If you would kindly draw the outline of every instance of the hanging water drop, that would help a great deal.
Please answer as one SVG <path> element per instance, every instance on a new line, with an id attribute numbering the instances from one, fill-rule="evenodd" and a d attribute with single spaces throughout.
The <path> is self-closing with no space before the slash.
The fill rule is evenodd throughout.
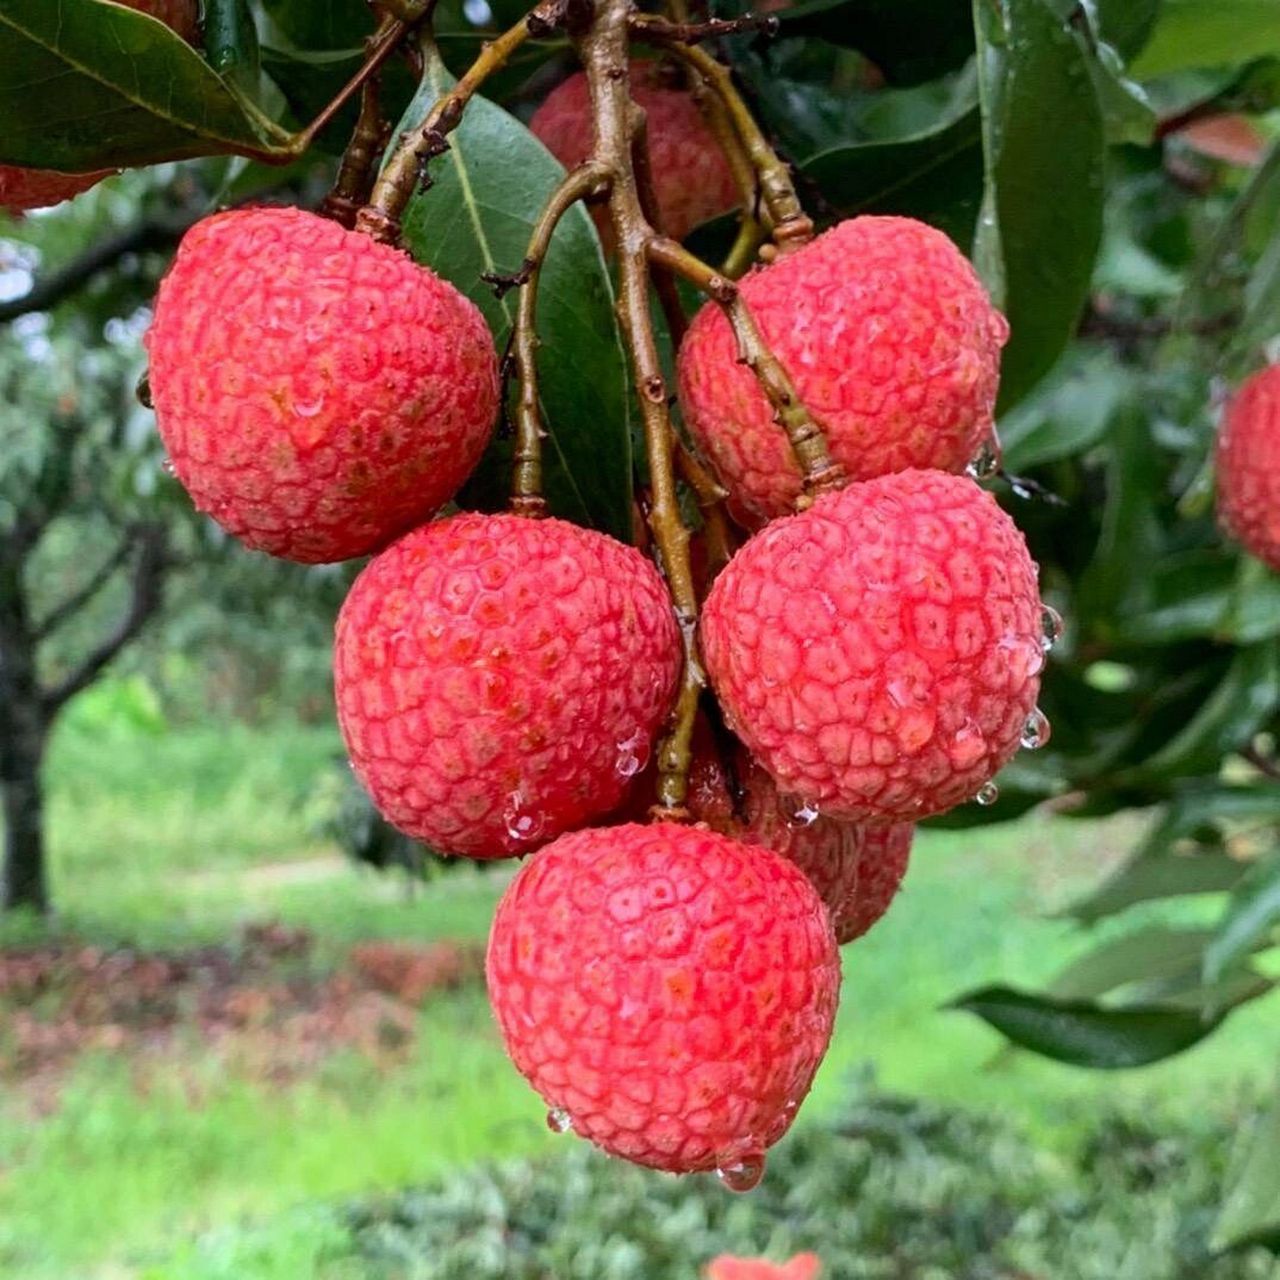
<path id="1" fill-rule="evenodd" d="M 1028 717 L 1023 727 L 1020 743 L 1023 748 L 1030 750 L 1036 750 L 1044 746 L 1049 741 L 1051 734 L 1051 726 L 1047 716 L 1037 706 Z"/>
<path id="2" fill-rule="evenodd" d="M 987 781 L 979 790 L 974 797 L 974 801 L 980 806 L 989 807 L 995 804 L 999 797 L 999 790 L 997 784 L 993 781 Z"/>
<path id="3" fill-rule="evenodd" d="M 1063 618 L 1052 606 L 1042 605 L 1041 621 L 1042 649 L 1047 653 L 1051 651 L 1061 638 L 1064 628 Z"/>
<path id="4" fill-rule="evenodd" d="M 763 1152 L 750 1152 L 717 1167 L 716 1172 L 718 1178 L 727 1189 L 736 1193 L 744 1193 L 752 1190 L 760 1184 L 765 1170 L 765 1157 Z"/>
<path id="5" fill-rule="evenodd" d="M 175 477 L 177 473 L 176 466 L 171 458 L 165 457 L 161 462 L 161 470 L 168 476 Z"/>
<path id="6" fill-rule="evenodd" d="M 547 1111 L 546 1120 L 548 1128 L 553 1132 L 561 1134 L 568 1132 L 572 1127 L 572 1118 L 564 1108 L 554 1107 Z"/>
<path id="7" fill-rule="evenodd" d="M 140 376 L 135 388 L 135 394 L 138 401 L 144 408 L 150 409 L 154 408 L 148 370 Z"/>
<path id="8" fill-rule="evenodd" d="M 793 813 L 791 821 L 788 825 L 807 827 L 811 826 L 821 814 L 818 807 L 809 802 L 805 802 Z"/>
<path id="9" fill-rule="evenodd" d="M 980 445 L 977 452 L 966 467 L 966 475 L 977 481 L 991 479 L 999 473 L 1001 465 L 1001 451 L 995 435 L 989 435 Z"/>

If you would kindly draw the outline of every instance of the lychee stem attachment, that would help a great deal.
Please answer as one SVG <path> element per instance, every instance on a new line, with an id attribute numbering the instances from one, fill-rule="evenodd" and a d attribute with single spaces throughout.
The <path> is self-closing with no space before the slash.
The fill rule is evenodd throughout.
<path id="1" fill-rule="evenodd" d="M 349 228 L 353 227 L 358 214 L 370 195 L 376 168 L 390 135 L 390 127 L 382 113 L 380 99 L 380 75 L 374 74 L 363 85 L 358 119 L 343 156 L 335 184 L 320 206 L 319 212 Z"/>
<path id="2" fill-rule="evenodd" d="M 814 235 L 814 225 L 802 207 L 788 166 L 772 146 L 733 82 L 731 70 L 702 48 L 669 36 L 670 24 L 651 15 L 635 14 L 631 16 L 631 30 L 637 38 L 657 46 L 684 63 L 711 88 L 721 102 L 754 169 L 777 251 L 783 253 L 807 243 Z"/>
<path id="3" fill-rule="evenodd" d="M 631 356 L 644 427 L 651 490 L 648 518 L 683 639 L 684 665 L 676 705 L 658 752 L 657 816 L 677 820 L 689 818 L 685 805 L 694 721 L 705 680 L 696 641 L 698 607 L 689 554 L 690 534 L 681 515 L 675 476 L 675 434 L 668 410 L 668 397 L 649 307 L 650 264 L 647 247 L 655 234 L 642 205 L 634 161 L 635 144 L 643 125 L 643 115 L 630 98 L 628 65 L 629 0 L 596 0 L 593 22 L 575 41 L 587 75 L 596 127 L 595 160 L 608 168 L 611 176 L 609 210 L 617 245 L 619 284 L 618 313 Z"/>
<path id="4" fill-rule="evenodd" d="M 517 514 L 540 517 L 547 510 L 542 495 L 542 439 L 545 433 L 541 416 L 537 368 L 536 301 L 539 276 L 554 233 L 564 215 L 577 201 L 602 192 L 608 187 L 609 171 L 604 165 L 590 159 L 567 175 L 549 197 L 534 227 L 519 275 L 518 303 L 511 342 L 519 383 L 515 415 L 516 435 L 510 508 Z"/>
<path id="5" fill-rule="evenodd" d="M 848 482 L 843 468 L 832 458 L 823 430 L 803 403 L 787 371 L 766 344 L 735 283 L 674 241 L 666 238 L 654 238 L 647 248 L 651 260 L 684 277 L 721 306 L 737 341 L 740 361 L 752 370 L 772 408 L 774 418 L 785 431 L 803 478 L 803 491 L 796 504 L 798 510 L 808 507 L 816 494 L 841 488 Z"/>
<path id="6" fill-rule="evenodd" d="M 490 75 L 501 69 L 516 50 L 535 34 L 550 30 L 560 18 L 562 7 L 554 0 L 545 0 L 504 32 L 485 44 L 473 63 L 449 90 L 438 96 L 419 126 L 401 139 L 375 185 L 368 205 L 357 216 L 355 228 L 387 244 L 399 239 L 401 217 L 429 162 L 448 150 L 447 135 L 460 124 L 465 107 Z"/>

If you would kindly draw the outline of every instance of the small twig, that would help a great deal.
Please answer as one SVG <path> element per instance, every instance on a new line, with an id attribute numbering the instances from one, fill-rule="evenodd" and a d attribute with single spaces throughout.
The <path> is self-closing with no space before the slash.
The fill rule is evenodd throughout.
<path id="1" fill-rule="evenodd" d="M 447 135 L 460 124 L 465 107 L 490 75 L 501 69 L 516 50 L 532 36 L 549 30 L 565 20 L 563 0 L 543 0 L 535 9 L 482 47 L 480 54 L 449 91 L 437 98 L 418 127 L 400 141 L 374 187 L 369 203 L 357 216 L 355 228 L 382 242 L 393 243 L 399 238 L 401 216 L 431 160 L 448 150 Z"/>
<path id="2" fill-rule="evenodd" d="M 1250 744 L 1240 749 L 1239 754 L 1244 759 L 1269 778 L 1280 781 L 1280 762 L 1263 754 L 1256 746 Z"/>
<path id="3" fill-rule="evenodd" d="M 751 368 L 771 406 L 775 420 L 785 431 L 803 478 L 803 492 L 796 505 L 798 510 L 810 506 L 815 495 L 843 487 L 848 480 L 842 467 L 831 456 L 824 433 L 799 396 L 789 375 L 769 348 L 734 283 L 674 241 L 660 237 L 649 244 L 649 257 L 683 276 L 721 306 L 737 340 L 740 362 Z"/>
<path id="4" fill-rule="evenodd" d="M 368 200 L 377 166 L 390 135 L 390 127 L 383 116 L 380 103 L 380 78 L 376 75 L 370 77 L 362 87 L 360 112 L 351 138 L 345 150 L 334 187 L 321 204 L 319 212 L 346 227 L 353 227 L 359 210 Z"/>
<path id="5" fill-rule="evenodd" d="M 33 636 L 37 642 L 45 640 L 64 623 L 82 611 L 101 591 L 119 568 L 127 559 L 137 544 L 138 532 L 135 527 L 125 533 L 117 547 L 79 589 L 70 594 L 33 627 Z"/>
<path id="6" fill-rule="evenodd" d="M 655 15 L 632 15 L 632 24 L 638 35 L 640 27 L 667 40 L 690 44 L 710 39 L 750 32 L 755 32 L 771 38 L 778 33 L 780 26 L 778 16 L 771 14 L 748 14 L 734 19 L 713 19 L 697 22 L 677 22 Z"/>
<path id="7" fill-rule="evenodd" d="M 609 170 L 597 161 L 588 161 L 567 175 L 548 199 L 534 227 L 520 272 L 518 302 L 512 337 L 512 350 L 519 379 L 519 390 L 515 413 L 516 437 L 510 507 L 514 513 L 534 517 L 545 515 L 546 505 L 542 495 L 541 441 L 545 433 L 541 419 L 536 356 L 536 300 L 539 275 L 557 226 L 564 215 L 577 201 L 599 193 L 608 186 Z"/>
<path id="8" fill-rule="evenodd" d="M 814 235 L 814 225 L 802 207 L 789 168 L 771 145 L 734 84 L 731 70 L 701 48 L 667 37 L 663 31 L 666 24 L 650 15 L 637 14 L 632 17 L 632 31 L 637 38 L 656 45 L 683 62 L 712 89 L 722 104 L 751 163 L 759 184 L 760 196 L 772 227 L 772 235 L 780 253 L 806 244 Z"/>

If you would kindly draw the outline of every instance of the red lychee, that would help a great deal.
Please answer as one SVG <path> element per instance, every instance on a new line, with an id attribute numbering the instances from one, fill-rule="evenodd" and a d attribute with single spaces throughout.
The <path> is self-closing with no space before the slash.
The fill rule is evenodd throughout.
<path id="1" fill-rule="evenodd" d="M 830 1037 L 839 988 L 839 960 L 827 913 L 807 879 L 791 862 L 763 848 L 750 848 L 703 828 L 659 823 L 577 831 L 548 846 L 523 866 L 499 904 L 489 943 L 487 973 L 491 1001 L 512 1060 L 552 1109 L 553 1122 L 595 1142 L 610 1153 L 670 1173 L 719 1170 L 729 1187 L 746 1189 L 760 1179 L 766 1149 L 786 1132 L 812 1081 Z"/>
<path id="2" fill-rule="evenodd" d="M 1273 569 L 1280 571 L 1280 365 L 1273 365 L 1254 374 L 1244 383 L 1225 411 L 1217 447 L 1217 503 L 1221 522 L 1246 550 Z"/>
<path id="3" fill-rule="evenodd" d="M 117 171 L 109 169 L 73 174 L 52 170 L 0 165 L 0 210 L 15 215 L 31 210 L 53 206 L 82 193 Z M 199 13 L 197 0 L 117 0 L 121 5 L 149 14 L 165 23 L 184 39 L 192 42 L 197 35 Z"/>
<path id="4" fill-rule="evenodd" d="M 197 505 L 250 547 L 299 562 L 331 562 L 370 553 L 427 518 L 452 496 L 483 453 L 497 411 L 499 378 L 494 343 L 477 308 L 458 291 L 400 251 L 313 214 L 292 208 L 254 208 L 213 215 L 188 232 L 159 291 L 148 339 L 151 390 L 160 431 L 176 473 Z"/>
<path id="5" fill-rule="evenodd" d="M 833 456 L 855 481 L 915 467 L 962 472 L 992 431 L 1001 350 L 1009 331 L 1004 317 L 994 309 L 973 268 L 943 233 L 910 218 L 865 216 L 844 221 L 804 247 L 752 272 L 740 282 L 741 295 L 763 336 L 792 379 L 799 395 L 825 433 Z M 695 318 L 681 346 L 678 365 L 680 401 L 688 428 L 738 505 L 763 518 L 786 514 L 801 491 L 801 474 L 784 433 L 750 370 L 738 362 L 737 344 L 719 307 L 708 303 Z"/>
<path id="6" fill-rule="evenodd" d="M 817 1255 L 811 1253 L 797 1254 L 784 1264 L 775 1264 L 763 1259 L 750 1259 L 721 1254 L 708 1264 L 705 1273 L 706 1280 L 815 1280 L 822 1272 L 821 1262 Z M 768 10 L 770 6 L 765 4 L 764 9 Z"/>
<path id="7" fill-rule="evenodd" d="M 665 68 L 656 62 L 635 61 L 630 64 L 632 97 L 646 113 L 647 145 L 663 233 L 681 240 L 698 225 L 735 208 L 740 202 L 740 192 L 724 154 L 689 91 L 672 82 Z M 533 115 L 529 127 L 566 169 L 573 169 L 590 155 L 595 138 L 587 77 L 579 71 L 555 88 Z M 606 219 L 596 218 L 606 244 L 613 243 Z"/>
<path id="8" fill-rule="evenodd" d="M 747 542 L 715 582 L 705 607 L 700 638 L 708 672 L 731 725 L 785 793 L 829 816 L 883 824 L 916 821 L 972 798 L 1018 748 L 1034 711 L 1046 645 L 1035 568 L 1020 532 L 989 494 L 968 479 L 932 471 L 905 471 L 825 495 L 803 514 L 775 521 Z"/>
<path id="9" fill-rule="evenodd" d="M 535 520 L 509 515 L 464 514 L 424 526 L 395 543 L 370 563 L 356 580 L 339 616 L 334 654 L 338 714 L 354 769 L 387 820 L 441 852 L 487 859 L 523 853 L 613 809 L 646 759 L 673 698 L 682 650 L 668 595 L 656 569 L 637 551 L 601 534 L 556 519 Z"/>

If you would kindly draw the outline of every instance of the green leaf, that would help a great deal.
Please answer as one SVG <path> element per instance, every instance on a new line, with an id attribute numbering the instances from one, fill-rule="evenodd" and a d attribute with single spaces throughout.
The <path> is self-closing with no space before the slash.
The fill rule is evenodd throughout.
<path id="1" fill-rule="evenodd" d="M 1204 773 L 1216 770 L 1223 756 L 1243 747 L 1280 704 L 1280 649 L 1273 639 L 1237 651 L 1224 677 L 1187 725 L 1156 753 L 1145 760 L 1134 772 L 1138 776 L 1173 776 Z"/>
<path id="2" fill-rule="evenodd" d="M 1118 51 L 1124 59 L 1131 60 L 1149 40 L 1160 11 L 1162 0 L 1098 0 L 1096 5 L 1102 37 Z"/>
<path id="3" fill-rule="evenodd" d="M 1049 983 L 1049 993 L 1056 999 L 1071 1000 L 1094 999 L 1136 982 L 1144 982 L 1159 978 L 1173 978 L 1189 969 L 1198 969 L 1208 943 L 1214 935 L 1211 929 L 1184 929 L 1156 924 L 1106 941 L 1068 965 Z"/>
<path id="4" fill-rule="evenodd" d="M 610 280 L 589 214 L 578 204 L 562 220 L 539 278 L 537 324 L 543 354 L 538 363 L 545 425 L 544 472 L 546 495 L 555 514 L 603 529 L 629 543 L 632 535 L 632 472 L 627 368 L 614 314 Z M 450 280 L 480 307 L 501 349 L 509 337 L 515 311 L 515 294 L 497 299 L 481 273 L 515 271 L 522 263 L 538 212 L 564 172 L 521 123 L 485 99 L 474 99 L 450 139 L 450 150 L 431 164 L 432 187 L 414 196 L 404 218 L 404 243 L 414 256 Z M 471 498 L 487 493 L 489 505 L 507 490 L 509 443 L 499 440 L 481 466 Z M 418 124 L 432 101 L 453 82 L 437 57 L 430 58 L 422 87 L 400 125 L 402 131 Z"/>
<path id="5" fill-rule="evenodd" d="M 1133 65 L 1134 73 L 1143 78 L 1151 78 L 1189 67 L 1210 67 L 1243 62 L 1280 51 L 1280 0 L 1164 0 L 1162 12 L 1149 41 Z"/>
<path id="6" fill-rule="evenodd" d="M 248 0 L 205 0 L 202 27 L 206 59 L 219 74 L 245 92 L 252 94 L 257 91 L 260 68 L 260 58 L 256 27 Z"/>
<path id="7" fill-rule="evenodd" d="M 1256 1124 L 1242 1132 L 1229 1175 L 1229 1188 L 1212 1235 L 1211 1247 L 1216 1251 L 1262 1244 L 1274 1250 L 1280 1249 L 1280 1094 L 1278 1094 Z"/>
<path id="8" fill-rule="evenodd" d="M 1105 177 L 1103 120 L 1085 49 L 1043 0 L 1007 0 L 997 7 L 988 0 L 974 0 L 988 188 L 974 257 L 1011 322 L 1011 338 L 1002 363 L 1001 408 L 1013 406 L 1052 367 L 1074 332 L 1085 301 L 1101 237 Z"/>
<path id="9" fill-rule="evenodd" d="M 811 36 L 858 49 L 884 73 L 891 85 L 917 84 L 959 68 L 974 51 L 973 31 L 963 5 L 951 0 L 812 0 L 783 9 L 778 15 L 782 36 Z"/>
<path id="10" fill-rule="evenodd" d="M 801 164 L 802 173 L 819 187 L 824 197 L 842 218 L 867 213 L 895 213 L 919 218 L 941 228 L 963 247 L 971 242 L 982 197 L 981 116 L 975 107 L 931 131 L 885 142 L 852 143 L 819 152 Z"/>
<path id="11" fill-rule="evenodd" d="M 260 157 L 289 157 L 289 136 L 260 113 L 168 27 L 145 14 L 100 0 L 0 0 L 0 162 L 76 171 L 145 164 L 211 154 L 239 153 Z"/>
<path id="12" fill-rule="evenodd" d="M 1216 934 L 1204 954 L 1203 970 L 1206 983 L 1216 981 L 1267 938 L 1280 919 L 1280 859 L 1272 858 L 1257 865 L 1236 885 Z"/>
<path id="13" fill-rule="evenodd" d="M 950 1006 L 977 1014 L 1016 1045 L 1061 1062 L 1096 1069 L 1117 1069 L 1138 1067 L 1167 1058 L 1190 1048 L 1214 1029 L 1218 1021 L 1205 1019 L 1197 1012 L 1151 1005 L 1108 1009 L 1088 1000 L 1061 1000 L 1019 991 L 1003 986 L 991 986 L 963 995 Z"/>
<path id="14" fill-rule="evenodd" d="M 374 25 L 369 7 L 361 0 L 325 0 L 324 4 L 312 0 L 262 0 L 263 6 L 277 28 L 289 41 L 302 50 L 356 49 L 366 36 L 372 33 Z"/>

